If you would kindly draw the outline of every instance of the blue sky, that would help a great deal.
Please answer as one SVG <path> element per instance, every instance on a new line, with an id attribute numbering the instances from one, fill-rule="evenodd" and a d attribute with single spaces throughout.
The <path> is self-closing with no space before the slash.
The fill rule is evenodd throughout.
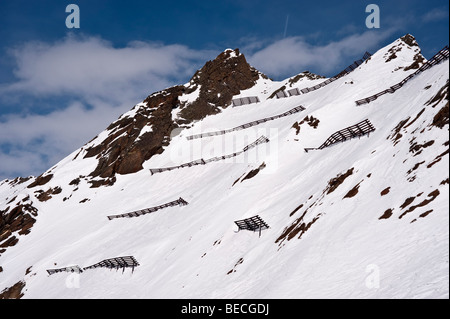
<path id="1" fill-rule="evenodd" d="M 118 117 L 153 92 L 175 84 L 184 84 L 195 71 L 226 48 L 240 48 L 251 64 L 274 79 L 282 79 L 307 70 L 327 76 L 333 75 L 362 55 L 367 50 L 373 52 L 407 33 L 414 34 L 427 59 L 449 42 L 449 1 L 437 0 L 426 1 L 410 0 L 376 1 L 292 1 L 288 0 L 218 1 L 58 0 L 0 0 L 0 13 L 2 20 L 0 27 L 0 147 L 0 179 L 40 174 L 92 138 Z M 81 29 L 69 29 L 65 27 L 66 5 L 76 3 L 81 10 Z M 370 2 L 380 6 L 381 25 L 379 29 L 367 29 L 365 8 Z"/>

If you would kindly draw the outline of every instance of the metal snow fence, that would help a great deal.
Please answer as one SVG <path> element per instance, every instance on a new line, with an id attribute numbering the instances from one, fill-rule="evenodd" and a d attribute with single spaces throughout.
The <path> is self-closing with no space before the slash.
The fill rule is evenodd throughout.
<path id="1" fill-rule="evenodd" d="M 119 218 L 129 218 L 138 217 L 147 214 L 153 213 L 157 211 L 168 207 L 179 206 L 185 206 L 189 203 L 180 197 L 179 199 L 165 204 L 149 208 L 131 212 L 123 214 L 117 215 L 108 216 L 108 219 L 111 220 Z"/>
<path id="2" fill-rule="evenodd" d="M 259 138 L 254 142 L 250 144 L 245 147 L 244 147 L 243 151 L 245 152 L 257 146 L 257 145 L 269 142 L 269 139 L 264 136 L 262 136 Z"/>
<path id="3" fill-rule="evenodd" d="M 83 270 L 93 269 L 97 268 L 101 268 L 116 269 L 116 270 L 121 269 L 125 270 L 125 268 L 132 268 L 132 272 L 134 272 L 134 268 L 138 266 L 139 266 L 139 264 L 136 259 L 132 256 L 126 256 L 124 257 L 117 257 L 109 259 L 106 259 L 100 262 L 90 266 L 83 268 Z"/>
<path id="4" fill-rule="evenodd" d="M 276 95 L 277 99 L 284 98 L 286 98 L 290 96 L 283 90 L 276 93 Z"/>
<path id="5" fill-rule="evenodd" d="M 252 104 L 261 102 L 257 96 L 252 96 L 250 97 L 245 97 L 233 99 L 232 102 L 233 107 L 244 105 Z"/>
<path id="6" fill-rule="evenodd" d="M 271 117 L 266 118 L 251 122 L 241 125 L 237 127 L 225 130 L 213 132 L 204 133 L 190 136 L 187 137 L 188 140 L 198 139 L 201 138 L 214 136 L 221 135 L 231 132 L 249 128 L 266 122 L 272 120 L 297 113 L 305 110 L 306 109 L 302 106 L 298 106 L 282 114 Z"/>
<path id="7" fill-rule="evenodd" d="M 259 235 L 261 235 L 261 230 L 270 228 L 266 222 L 258 215 L 245 219 L 236 221 L 233 222 L 238 226 L 238 231 L 243 230 L 255 231 L 259 231 Z"/>
<path id="8" fill-rule="evenodd" d="M 350 139 L 367 135 L 376 130 L 368 119 L 366 119 L 352 126 L 343 129 L 332 134 L 322 145 L 317 148 L 305 148 L 306 153 L 311 150 L 320 150 L 335 144 L 339 142 L 343 142 Z"/>
<path id="9" fill-rule="evenodd" d="M 47 271 L 49 275 L 54 275 L 52 274 L 63 272 L 78 273 L 82 273 L 83 271 L 77 264 L 76 266 L 72 266 L 56 269 L 49 269 L 45 270 Z"/>
<path id="10" fill-rule="evenodd" d="M 292 89 L 288 90 L 289 97 L 290 96 L 296 96 L 301 95 L 301 93 L 299 89 L 297 88 Z"/>
<path id="11" fill-rule="evenodd" d="M 170 170 L 181 168 L 189 166 L 200 165 L 204 165 L 211 162 L 218 161 L 236 156 L 242 153 L 247 151 L 252 148 L 262 143 L 266 143 L 270 140 L 264 136 L 261 137 L 256 140 L 256 141 L 251 144 L 244 147 L 243 151 L 239 152 L 235 152 L 235 153 L 218 157 L 211 158 L 206 160 L 202 159 L 175 167 L 167 168 L 150 169 L 151 174 L 153 175 L 157 173 L 161 173 L 165 171 Z"/>

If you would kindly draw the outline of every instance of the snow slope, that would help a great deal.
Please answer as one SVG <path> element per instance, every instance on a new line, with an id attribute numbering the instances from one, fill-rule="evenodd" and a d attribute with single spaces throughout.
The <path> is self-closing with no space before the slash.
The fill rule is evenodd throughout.
<path id="1" fill-rule="evenodd" d="M 0 257 L 0 291 L 22 280 L 24 298 L 449 298 L 449 190 L 448 123 L 442 128 L 432 125 L 436 115 L 448 102 L 448 96 L 434 105 L 425 105 L 449 82 L 448 60 L 420 74 L 395 93 L 383 96 L 368 105 L 357 107 L 355 101 L 388 88 L 415 71 L 403 69 L 412 64 L 419 48 L 397 41 L 379 51 L 352 73 L 314 92 L 283 99 L 265 99 L 283 84 L 264 79 L 239 96 L 260 95 L 260 103 L 225 109 L 220 113 L 197 122 L 174 137 L 165 151 L 144 163 L 144 170 L 128 175 L 117 175 L 115 185 L 93 188 L 82 177 L 78 185 L 69 185 L 76 177 L 88 175 L 98 165 L 95 158 L 83 158 L 83 150 L 77 150 L 48 171 L 54 175 L 48 183 L 38 188 L 27 188 L 34 179 L 13 186 L 7 181 L 0 183 L 0 210 L 5 209 L 12 197 L 17 203 L 28 196 L 39 212 L 30 234 L 20 237 L 16 245 L 8 248 Z M 77 274 L 61 273 L 49 276 L 46 269 L 78 265 L 85 267 L 108 258 L 133 255 L 141 265 L 132 272 L 97 269 Z M 319 146 L 334 132 L 357 123 L 368 118 L 377 130 L 373 133 L 318 151 L 304 152 L 304 148 Z M 197 159 L 229 154 L 241 149 L 263 134 L 271 140 L 233 159 L 151 175 L 148 169 L 174 166 Z M 231 128 L 249 122 L 282 113 L 299 105 L 305 106 L 305 111 L 233 133 L 190 141 L 185 137 L 195 134 Z M 186 206 L 168 208 L 137 218 L 108 220 L 106 216 L 129 212 L 170 202 L 181 197 L 190 203 Z M 238 230 L 233 221 L 250 217 L 260 215 L 271 226 L 261 234 Z M 61 186 L 62 191 L 43 203 L 36 199 L 38 189 L 45 190 Z M 321 120 L 316 129 L 303 122 L 297 135 L 294 122 L 300 123 L 307 115 Z M 265 162 L 265 167 L 254 177 L 244 180 L 245 175 Z M 323 79 L 297 83 L 300 89 L 320 83 Z M 391 49 L 403 47 L 392 61 L 386 62 Z M 106 135 L 103 131 L 91 144 L 97 143 Z"/>

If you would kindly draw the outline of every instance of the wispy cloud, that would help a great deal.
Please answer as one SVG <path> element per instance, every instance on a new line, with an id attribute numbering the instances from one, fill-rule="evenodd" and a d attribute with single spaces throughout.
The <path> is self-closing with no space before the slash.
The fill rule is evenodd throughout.
<path id="1" fill-rule="evenodd" d="M 101 129 L 105 127 L 115 118 L 119 116 L 120 108 L 112 108 L 107 104 L 98 102 L 94 108 L 88 108 L 80 102 L 74 102 L 64 108 L 46 115 L 30 114 L 24 116 L 16 115 L 6 116 L 0 124 L 0 166 L 0 177 L 8 177 L 34 175 L 41 173 L 75 150 L 97 134 Z"/>
<path id="2" fill-rule="evenodd" d="M 449 15 L 448 8 L 435 8 L 423 15 L 422 20 L 422 21 L 426 23 L 439 21 L 441 20 L 448 19 Z"/>
<path id="3" fill-rule="evenodd" d="M 254 66 L 270 76 L 279 77 L 286 77 L 305 70 L 326 74 L 332 71 L 337 67 L 341 67 L 357 54 L 363 53 L 366 50 L 378 48 L 380 44 L 395 32 L 394 28 L 387 28 L 382 31 L 367 31 L 363 33 L 350 35 L 338 40 L 322 45 L 314 45 L 309 43 L 305 37 L 290 37 L 267 44 L 261 41 L 256 44 L 248 44 L 248 48 L 259 48 L 249 54 L 248 59 Z"/>
<path id="4" fill-rule="evenodd" d="M 54 43 L 32 42 L 10 50 L 10 52 L 17 64 L 14 71 L 17 81 L 3 87 L 2 93 L 25 92 L 30 95 L 41 95 L 73 94 L 86 97 L 97 97 L 115 101 L 120 100 L 133 94 L 147 92 L 156 86 L 162 88 L 173 82 L 184 79 L 192 74 L 202 61 L 211 56 L 211 52 L 194 50 L 182 45 L 164 45 L 156 43 L 132 42 L 125 47 L 115 48 L 111 43 L 96 37 L 76 37 L 70 35 L 61 41 Z"/>
<path id="5" fill-rule="evenodd" d="M 40 174 L 54 164 L 96 135 L 122 113 L 127 111 L 151 93 L 175 84 L 188 80 L 205 61 L 214 57 L 217 52 L 202 50 L 194 50 L 182 45 L 165 45 L 158 43 L 133 42 L 124 47 L 116 48 L 109 42 L 97 37 L 79 37 L 69 36 L 55 43 L 33 42 L 13 48 L 9 52 L 15 63 L 14 74 L 17 80 L 0 86 L 0 102 L 18 105 L 27 104 L 27 110 L 17 109 L 18 114 L 0 116 L 0 179 L 19 175 Z M 42 114 L 43 105 L 57 100 L 59 105 L 46 109 L 48 113 Z"/>

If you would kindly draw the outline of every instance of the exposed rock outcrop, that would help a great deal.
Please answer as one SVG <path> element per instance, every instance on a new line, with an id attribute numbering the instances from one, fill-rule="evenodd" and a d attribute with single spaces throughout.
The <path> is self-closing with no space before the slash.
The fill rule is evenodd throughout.
<path id="1" fill-rule="evenodd" d="M 111 178 L 117 174 L 127 174 L 134 173 L 142 169 L 142 164 L 156 154 L 161 154 L 170 142 L 170 134 L 176 128 L 185 127 L 194 121 L 200 120 L 210 115 L 220 112 L 220 108 L 225 108 L 231 105 L 232 97 L 241 91 L 252 87 L 262 74 L 248 64 L 244 56 L 237 50 L 225 50 L 214 60 L 208 62 L 199 70 L 195 74 L 187 85 L 177 86 L 152 94 L 144 100 L 144 105 L 136 106 L 138 108 L 133 116 L 124 116 L 106 128 L 110 133 L 108 137 L 96 146 L 88 148 L 85 158 L 97 157 L 98 163 L 96 168 L 90 175 L 94 177 Z M 183 101 L 180 96 L 191 94 L 199 90 L 198 98 L 191 102 Z M 151 127 L 151 130 L 141 133 L 145 127 Z M 175 109 L 179 110 L 176 117 L 172 116 Z"/>
<path id="2" fill-rule="evenodd" d="M 23 235 L 27 235 L 30 231 L 31 227 L 34 225 L 37 214 L 37 209 L 30 204 L 20 204 L 13 208 L 9 212 L 9 207 L 2 211 L 0 211 L 0 255 L 5 252 L 7 247 L 14 246 L 20 239 L 16 236 Z"/>

